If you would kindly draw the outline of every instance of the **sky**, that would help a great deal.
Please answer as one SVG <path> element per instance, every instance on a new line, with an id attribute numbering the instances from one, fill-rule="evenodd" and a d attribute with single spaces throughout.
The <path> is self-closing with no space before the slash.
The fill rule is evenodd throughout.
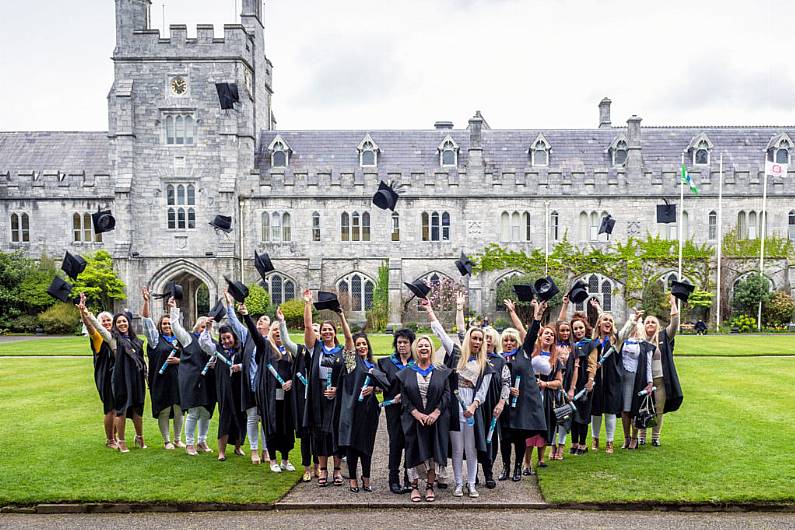
<path id="1" fill-rule="evenodd" d="M 478 109 L 493 128 L 589 128 L 598 126 L 598 102 L 607 95 L 612 101 L 612 123 L 622 126 L 633 113 L 643 117 L 643 125 L 795 125 L 795 72 L 791 58 L 795 37 L 790 27 L 795 16 L 795 2 L 783 0 L 729 1 L 502 0 L 270 0 L 265 3 L 266 52 L 274 67 L 274 110 L 279 129 L 382 129 L 431 128 L 436 120 L 450 120 L 460 129 Z M 107 130 L 106 98 L 112 82 L 112 54 L 115 41 L 114 0 L 40 0 L 33 2 L 3 0 L 0 4 L 0 97 L 0 130 Z M 220 38 L 223 24 L 234 22 L 241 0 L 152 0 L 152 25 L 166 35 L 168 24 L 188 24 L 189 36 L 195 35 L 195 24 L 211 22 Z"/>

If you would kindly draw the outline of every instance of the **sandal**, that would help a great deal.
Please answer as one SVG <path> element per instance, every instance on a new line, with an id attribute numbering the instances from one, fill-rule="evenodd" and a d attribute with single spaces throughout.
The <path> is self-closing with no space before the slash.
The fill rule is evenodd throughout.
<path id="1" fill-rule="evenodd" d="M 628 448 L 628 449 L 633 450 L 637 449 L 638 447 L 638 439 L 636 438 L 632 438 L 630 441 Z"/>
<path id="2" fill-rule="evenodd" d="M 606 445 L 606 449 L 605 450 L 606 454 L 613 454 L 614 450 L 613 442 L 609 441 L 608 441 Z"/>
<path id="3" fill-rule="evenodd" d="M 328 484 L 328 471 L 324 469 L 325 470 L 320 470 L 319 475 L 317 480 L 318 484 L 318 486 L 322 487 L 326 487 Z"/>
<path id="4" fill-rule="evenodd" d="M 426 486 L 426 491 L 425 498 L 426 502 L 434 502 L 435 500 L 435 496 L 434 492 L 433 485 L 432 483 L 427 483 Z"/>
<path id="5" fill-rule="evenodd" d="M 350 482 L 349 487 L 349 491 L 353 493 L 359 493 L 360 490 L 358 486 L 358 481 L 355 479 L 351 479 Z"/>
<path id="6" fill-rule="evenodd" d="M 364 492 L 368 492 L 368 493 L 373 491 L 370 485 L 370 481 L 369 478 L 365 479 L 366 478 L 362 478 L 362 489 Z"/>
<path id="7" fill-rule="evenodd" d="M 341 473 L 337 474 L 338 471 L 342 471 L 340 467 L 335 467 L 334 470 L 335 474 L 334 472 L 333 482 L 334 486 L 341 486 L 343 483 L 343 478 Z"/>
<path id="8" fill-rule="evenodd" d="M 135 446 L 141 449 L 146 449 L 149 447 L 145 445 L 144 438 L 142 435 L 136 435 L 134 439 Z"/>
<path id="9" fill-rule="evenodd" d="M 412 503 L 417 503 L 421 502 L 422 498 L 422 497 L 418 488 L 417 485 L 412 485 L 411 493 L 411 497 L 410 498 Z"/>

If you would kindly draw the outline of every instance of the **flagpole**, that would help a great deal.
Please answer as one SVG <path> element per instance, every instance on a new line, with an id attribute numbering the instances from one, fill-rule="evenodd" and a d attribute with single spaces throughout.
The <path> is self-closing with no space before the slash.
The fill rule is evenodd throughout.
<path id="1" fill-rule="evenodd" d="M 760 233 L 761 237 L 760 254 L 760 274 L 764 279 L 764 257 L 766 233 L 766 205 L 767 187 L 768 177 L 766 164 L 763 174 L 764 181 L 763 186 L 762 210 L 761 215 L 761 228 Z M 762 309 L 762 303 L 760 300 L 758 308 L 758 331 L 761 331 Z"/>
<path id="2" fill-rule="evenodd" d="M 723 154 L 722 152 L 720 158 L 719 181 L 719 196 L 717 224 L 717 307 L 716 332 L 720 333 L 721 317 L 721 289 L 722 285 L 721 280 L 722 248 L 722 202 L 723 180 Z"/>
<path id="3" fill-rule="evenodd" d="M 549 247 L 549 208 L 550 202 L 548 201 L 544 201 L 545 209 L 545 275 L 548 275 L 548 269 Z"/>
<path id="4" fill-rule="evenodd" d="M 678 261 L 678 281 L 683 281 L 682 271 L 683 267 L 683 247 L 684 209 L 683 205 L 684 197 L 684 176 L 681 172 L 681 168 L 684 168 L 684 154 L 683 152 L 681 157 L 680 180 L 680 192 L 679 215 L 679 238 Z M 678 310 L 680 313 L 680 325 L 682 320 L 681 313 L 681 299 L 678 302 Z"/>

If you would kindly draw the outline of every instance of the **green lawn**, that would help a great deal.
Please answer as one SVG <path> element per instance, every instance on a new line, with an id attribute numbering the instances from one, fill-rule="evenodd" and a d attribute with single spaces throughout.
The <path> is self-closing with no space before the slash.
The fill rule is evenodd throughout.
<path id="1" fill-rule="evenodd" d="M 0 343 L 0 356 L 32 356 L 79 355 L 90 356 L 89 339 L 84 337 L 62 337 L 64 338 L 22 340 L 6 343 Z M 392 352 L 392 335 L 380 334 L 374 334 L 369 336 L 375 355 L 385 355 Z M 298 343 L 303 343 L 303 334 L 290 333 L 291 338 Z M 434 342 L 439 348 L 439 340 L 433 337 Z"/>
<path id="2" fill-rule="evenodd" d="M 131 449 L 126 455 L 105 448 L 101 406 L 94 385 L 90 358 L 82 359 L 7 359 L 0 366 L 0 437 L 3 447 L 3 456 L 0 460 L 0 505 L 74 501 L 247 502 L 265 503 L 274 501 L 284 495 L 300 477 L 299 472 L 274 474 L 264 465 L 252 466 L 245 446 L 246 457 L 234 456 L 230 448 L 226 462 L 217 462 L 217 453 L 190 457 L 182 450 L 168 451 L 163 448 L 156 420 L 152 419 L 148 395 L 144 421 L 145 435 L 149 448 L 145 450 L 134 449 L 132 423 L 128 422 L 126 438 Z M 217 413 L 209 430 L 210 446 L 216 449 Z M 294 466 L 300 471 L 300 450 L 298 444 L 291 454 Z"/>
<path id="3" fill-rule="evenodd" d="M 699 355 L 709 356 L 722 355 L 740 356 L 747 355 L 795 355 L 795 334 L 784 334 L 748 335 L 744 334 L 720 335 L 681 335 L 676 338 L 676 354 Z"/>
<path id="4" fill-rule="evenodd" d="M 544 498 L 549 502 L 630 502 L 634 501 L 709 502 L 795 501 L 795 458 L 791 457 L 792 442 L 795 438 L 795 426 L 792 421 L 792 405 L 795 401 L 795 358 L 740 358 L 736 359 L 682 358 L 677 364 L 685 398 L 680 410 L 666 416 L 662 433 L 662 447 L 646 446 L 637 451 L 620 450 L 622 438 L 620 420 L 616 435 L 617 449 L 614 455 L 608 456 L 602 451 L 577 457 L 566 454 L 564 462 L 553 462 L 538 475 Z"/>

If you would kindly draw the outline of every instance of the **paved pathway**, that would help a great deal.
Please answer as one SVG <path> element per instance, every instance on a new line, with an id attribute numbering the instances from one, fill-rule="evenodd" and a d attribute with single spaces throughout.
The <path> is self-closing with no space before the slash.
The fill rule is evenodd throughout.
<path id="1" fill-rule="evenodd" d="M 51 335 L 21 335 L 17 336 L 9 335 L 0 335 L 0 344 L 35 340 L 50 339 L 63 338 L 66 336 L 58 335 L 53 336 Z"/>
<path id="2" fill-rule="evenodd" d="M 388 437 L 385 414 L 382 413 L 373 456 L 371 484 L 373 493 L 350 493 L 347 478 L 347 465 L 343 461 L 342 466 L 345 479 L 343 486 L 330 485 L 321 489 L 315 481 L 308 483 L 298 483 L 276 506 L 280 508 L 334 507 L 348 505 L 352 507 L 389 505 L 394 506 L 406 505 L 415 506 L 411 503 L 409 494 L 398 495 L 390 493 L 388 482 Z M 544 503 L 537 484 L 536 477 L 524 477 L 521 482 L 504 481 L 498 482 L 497 488 L 490 490 L 485 487 L 483 476 L 480 472 L 481 485 L 477 488 L 480 495 L 479 499 L 457 498 L 452 496 L 452 461 L 448 459 L 448 473 L 451 486 L 446 489 L 435 489 L 436 500 L 433 504 L 450 505 L 460 505 L 479 504 L 484 507 L 504 504 L 533 506 Z M 498 455 L 498 464 L 494 466 L 497 475 L 501 469 L 501 461 Z M 419 505 L 430 508 L 432 504 L 423 502 Z M 420 484 L 425 484 L 421 479 Z"/>
<path id="3" fill-rule="evenodd" d="M 561 528 L 584 529 L 613 528 L 633 530 L 640 528 L 691 529 L 795 529 L 795 514 L 757 513 L 699 513 L 532 510 L 459 510 L 401 508 L 403 509 L 361 510 L 350 509 L 334 510 L 247 512 L 219 512 L 156 514 L 146 513 L 138 514 L 0 515 L 0 528 L 57 528 L 61 530 L 76 528 L 104 529 L 133 528 L 196 530 L 212 528 L 287 528 L 292 530 L 336 528 L 351 529 L 408 528 L 438 529 L 471 528 Z"/>

